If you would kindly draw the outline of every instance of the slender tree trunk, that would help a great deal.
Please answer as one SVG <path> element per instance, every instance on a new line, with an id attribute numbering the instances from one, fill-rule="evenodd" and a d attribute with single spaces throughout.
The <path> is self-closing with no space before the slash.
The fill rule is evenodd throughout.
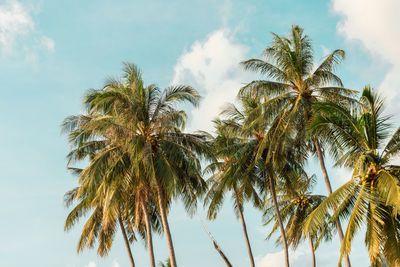
<path id="1" fill-rule="evenodd" d="M 228 267 L 232 267 L 232 266 L 228 259 L 223 252 L 219 246 L 215 241 L 216 240 L 213 240 L 213 244 L 215 248 L 218 252 L 224 261 L 227 266 Z"/>
<path id="2" fill-rule="evenodd" d="M 202 225 L 207 234 L 213 243 L 214 247 L 220 255 L 224 261 L 227 266 L 228 267 L 232 267 L 232 265 L 220 247 L 217 242 L 209 231 L 205 225 L 205 224 L 201 218 L 199 218 Z"/>
<path id="3" fill-rule="evenodd" d="M 314 248 L 313 242 L 311 236 L 309 236 L 310 250 L 311 248 L 312 256 L 312 267 L 316 267 L 315 251 Z"/>
<path id="4" fill-rule="evenodd" d="M 147 209 L 144 203 L 143 203 L 141 204 L 144 216 L 145 224 L 146 228 L 147 240 L 148 251 L 150 260 L 150 266 L 152 267 L 156 267 L 155 262 L 152 237 L 152 232 Z"/>
<path id="5" fill-rule="evenodd" d="M 135 265 L 134 261 L 130 247 L 129 240 L 128 240 L 124 225 L 122 220 L 121 216 L 118 216 L 118 219 L 120 227 L 124 240 L 125 244 L 128 254 L 131 265 L 131 267 L 135 267 Z"/>
<path id="6" fill-rule="evenodd" d="M 156 185 L 158 196 L 159 207 L 161 216 L 162 223 L 168 247 L 171 265 L 171 267 L 177 267 L 175 255 L 174 248 L 170 231 L 169 226 L 169 225 L 166 213 L 166 202 L 164 193 L 159 181 L 156 178 Z"/>
<path id="7" fill-rule="evenodd" d="M 284 247 L 285 257 L 285 267 L 289 267 L 289 257 L 287 241 L 285 231 L 281 217 L 277 201 L 275 189 L 275 186 L 272 175 L 268 169 L 267 167 L 266 169 L 269 180 L 270 189 L 273 202 L 273 205 L 275 210 L 281 233 L 282 241 Z"/>
<path id="8" fill-rule="evenodd" d="M 245 222 L 241 203 L 240 204 L 238 193 L 235 187 L 232 189 L 234 190 L 235 198 L 238 209 L 239 215 L 242 225 L 246 243 L 250 260 L 251 264 L 252 267 L 255 267 L 254 258 L 252 252 L 251 246 L 249 240 L 246 224 Z"/>
<path id="9" fill-rule="evenodd" d="M 328 196 L 332 194 L 332 189 L 328 174 L 326 168 L 324 160 L 324 157 L 319 143 L 317 139 L 318 138 L 314 138 L 314 144 L 316 148 L 321 168 L 324 178 L 328 193 Z M 340 243 L 342 244 L 344 236 L 340 221 L 336 221 L 336 228 L 340 239 Z M 348 254 L 346 254 L 345 257 L 345 261 L 346 267 L 351 267 L 350 259 Z"/>

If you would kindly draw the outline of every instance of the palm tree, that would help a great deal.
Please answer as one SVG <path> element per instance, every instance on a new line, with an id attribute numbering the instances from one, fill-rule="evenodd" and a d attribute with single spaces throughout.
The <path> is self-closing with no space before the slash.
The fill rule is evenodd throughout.
<path id="1" fill-rule="evenodd" d="M 305 236 L 302 229 L 304 221 L 307 217 L 325 198 L 325 196 L 312 194 L 312 189 L 316 182 L 315 175 L 308 177 L 306 173 L 295 171 L 287 175 L 289 182 L 285 182 L 280 185 L 278 191 L 278 201 L 282 218 L 282 219 L 286 224 L 285 230 L 288 240 L 288 245 L 297 248 L 300 243 L 307 239 L 309 240 L 312 258 L 312 266 L 316 267 L 315 252 L 316 247 L 314 241 L 316 237 L 311 235 Z M 265 225 L 267 225 L 274 222 L 273 228 L 267 238 L 268 240 L 274 234 L 279 226 L 275 219 L 272 204 L 264 212 Z M 331 236 L 331 231 L 325 231 L 323 237 L 325 240 L 329 240 Z"/>
<path id="2" fill-rule="evenodd" d="M 250 115 L 257 117 L 265 111 L 259 106 L 263 107 L 264 99 L 251 95 L 242 95 L 239 99 L 243 110 L 241 111 L 232 104 L 226 106 L 222 114 L 228 119 L 221 121 L 224 131 L 230 138 L 234 137 L 239 139 L 219 152 L 217 156 L 230 159 L 225 164 L 221 166 L 226 174 L 223 175 L 226 184 L 221 187 L 231 188 L 242 186 L 243 194 L 250 199 L 252 198 L 255 206 L 259 206 L 259 200 L 254 187 L 256 185 L 260 194 L 265 196 L 270 194 L 275 212 L 281 231 L 282 243 L 284 247 L 285 255 L 285 264 L 289 267 L 289 259 L 287 241 L 276 197 L 275 183 L 285 175 L 285 171 L 291 167 L 292 161 L 292 156 L 283 153 L 286 149 L 281 149 L 275 154 L 274 158 L 267 158 L 269 146 L 267 146 L 269 140 L 264 138 L 267 132 L 271 130 L 267 121 L 261 120 L 256 121 L 248 125 L 245 124 Z M 222 194 L 212 196 L 212 201 L 210 202 L 211 212 L 220 206 Z M 216 183 L 214 189 L 218 189 L 218 183 Z M 213 190 L 213 191 L 217 192 L 221 190 Z M 278 158 L 275 162 L 272 160 Z M 243 182 L 238 181 L 243 180 Z"/>
<path id="3" fill-rule="evenodd" d="M 133 174 L 141 179 L 145 179 L 147 184 L 152 191 L 158 207 L 168 247 L 172 267 L 177 267 L 175 253 L 167 217 L 167 210 L 172 198 L 179 196 L 184 202 L 185 206 L 188 210 L 196 206 L 197 196 L 206 189 L 206 185 L 201 176 L 200 165 L 201 156 L 213 157 L 212 152 L 205 137 L 199 134 L 188 134 L 183 132 L 187 113 L 174 107 L 180 103 L 186 103 L 197 105 L 200 98 L 196 90 L 189 86 L 171 86 L 163 90 L 152 84 L 145 87 L 140 70 L 136 65 L 125 63 L 123 76 L 120 80 L 112 79 L 102 89 L 89 91 L 84 100 L 90 114 L 104 114 L 99 120 L 102 125 L 101 130 L 106 133 L 117 135 L 119 140 L 118 145 L 128 155 L 132 162 Z"/>
<path id="4" fill-rule="evenodd" d="M 316 151 L 318 156 L 328 192 L 328 196 L 332 193 L 332 189 L 324 161 L 323 153 L 318 136 L 307 137 L 305 129 L 308 123 L 313 116 L 313 103 L 325 100 L 329 100 L 343 103 L 352 104 L 355 91 L 344 88 L 341 79 L 333 72 L 336 66 L 345 56 L 345 52 L 339 49 L 335 50 L 327 56 L 318 67 L 314 67 L 314 60 L 311 40 L 308 36 L 303 34 L 303 29 L 296 25 L 292 27 L 289 37 L 282 37 L 273 33 L 274 38 L 271 45 L 264 50 L 265 60 L 257 59 L 252 59 L 242 62 L 245 69 L 258 72 L 267 76 L 268 80 L 257 80 L 250 83 L 241 89 L 239 94 L 250 94 L 264 96 L 266 100 L 263 106 L 264 111 L 262 116 L 250 116 L 251 121 L 264 120 L 268 121 L 273 125 L 268 137 L 270 146 L 268 157 L 272 157 L 272 153 L 276 152 L 281 145 L 291 136 L 296 135 L 295 139 L 299 142 L 301 146 L 305 146 L 311 151 Z M 338 221 L 337 228 L 341 243 L 343 239 L 343 232 Z M 350 267 L 350 262 L 346 255 L 346 265 Z"/>
<path id="5" fill-rule="evenodd" d="M 108 188 L 104 195 L 113 195 L 105 201 L 104 196 L 99 196 L 97 191 L 89 190 L 87 184 L 83 184 L 66 193 L 64 200 L 67 207 L 71 206 L 73 203 L 77 202 L 76 206 L 72 209 L 67 218 L 65 224 L 65 230 L 68 231 L 78 222 L 80 218 L 91 212 L 91 216 L 89 217 L 82 230 L 82 234 L 78 243 L 78 254 L 86 248 L 90 248 L 94 246 L 96 241 L 98 242 L 98 255 L 102 257 L 107 255 L 111 248 L 116 230 L 118 224 L 122 233 L 129 258 L 132 267 L 136 266 L 135 265 L 132 253 L 129 245 L 136 239 L 134 233 L 131 229 L 124 227 L 128 219 L 124 216 L 122 203 L 126 202 L 122 197 L 121 190 L 112 191 Z M 102 187 L 100 179 L 94 179 L 91 181 L 97 189 Z M 83 172 L 79 169 L 74 169 L 75 172 Z"/>
<path id="6" fill-rule="evenodd" d="M 205 169 L 214 174 L 206 181 L 210 184 L 210 188 L 205 198 L 205 205 L 209 204 L 208 215 L 208 219 L 215 219 L 224 199 L 225 192 L 232 192 L 235 203 L 234 207 L 241 222 L 250 261 L 252 267 L 256 266 L 255 265 L 254 259 L 247 231 L 244 215 L 244 202 L 249 201 L 253 202 L 254 206 L 260 208 L 262 202 L 258 195 L 256 188 L 257 177 L 250 171 L 248 175 L 244 175 L 248 166 L 248 162 L 244 165 L 239 165 L 237 161 L 232 158 L 235 149 L 243 146 L 239 137 L 234 135 L 230 136 L 228 128 L 237 127 L 242 127 L 238 124 L 234 125 L 232 120 L 223 121 L 218 119 L 214 121 L 217 134 L 213 142 L 216 155 L 220 157 L 220 161 L 212 163 Z"/>
<path id="7" fill-rule="evenodd" d="M 310 215 L 305 224 L 305 233 L 312 233 L 324 227 L 324 219 L 332 208 L 333 214 L 330 219 L 331 223 L 348 217 L 348 223 L 341 248 L 341 262 L 343 255 L 351 251 L 351 242 L 358 230 L 366 229 L 365 240 L 372 266 L 380 266 L 384 261 L 391 266 L 398 266 L 400 262 L 400 218 L 398 209 L 400 201 L 400 167 L 392 162 L 395 156 L 399 155 L 400 145 L 400 128 L 398 128 L 385 144 L 385 140 L 389 137 L 389 117 L 382 115 L 384 101 L 368 86 L 363 90 L 359 106 L 355 109 L 349 110 L 336 103 L 329 102 L 318 104 L 316 107 L 320 114 L 314 118 L 310 128 L 314 133 L 329 136 L 328 141 L 331 145 L 331 152 L 337 161 L 336 165 L 353 169 L 352 178 L 333 193 L 316 208 Z"/>
<path id="8" fill-rule="evenodd" d="M 107 222 L 117 216 L 131 263 L 134 266 L 133 258 L 129 246 L 129 241 L 124 229 L 124 220 L 129 229 L 133 234 L 132 219 L 136 229 L 140 232 L 142 237 L 146 236 L 151 266 L 155 267 L 154 255 L 152 241 L 152 226 L 159 233 L 159 216 L 156 210 L 149 205 L 149 190 L 145 182 L 135 175 L 132 171 L 132 161 L 128 154 L 122 148 L 120 140 L 122 136 L 114 126 L 103 122 L 110 118 L 99 114 L 86 114 L 88 115 L 71 116 L 64 120 L 63 130 L 69 133 L 69 140 L 73 147 L 68 156 L 69 160 L 68 165 L 75 161 L 89 160 L 90 164 L 84 170 L 73 169 L 79 176 L 79 187 L 73 195 L 67 194 L 69 204 L 91 195 L 90 200 L 85 199 L 88 205 L 101 206 L 103 210 L 103 221 Z M 68 218 L 66 224 L 72 226 L 77 218 L 84 215 L 74 209 Z M 74 218 L 73 213 L 79 217 Z M 109 211 L 109 216 L 104 212 Z M 118 209 L 118 206 L 124 207 Z"/>

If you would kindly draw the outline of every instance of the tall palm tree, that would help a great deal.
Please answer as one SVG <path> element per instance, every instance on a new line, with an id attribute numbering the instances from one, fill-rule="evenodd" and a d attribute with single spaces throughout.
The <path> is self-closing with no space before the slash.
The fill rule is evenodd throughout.
<path id="1" fill-rule="evenodd" d="M 206 185 L 201 176 L 199 156 L 213 157 L 205 136 L 198 134 L 188 134 L 183 132 L 187 113 L 174 107 L 180 103 L 186 103 L 197 105 L 200 98 L 196 90 L 189 86 L 171 86 L 163 90 L 152 84 L 145 87 L 140 70 L 136 65 L 125 63 L 123 79 L 112 79 L 101 90 L 92 90 L 86 95 L 85 100 L 89 113 L 93 114 L 98 113 L 102 114 L 103 132 L 118 135 L 119 145 L 129 156 L 132 161 L 132 167 L 136 177 L 146 179 L 147 183 L 153 191 L 159 211 L 168 247 L 172 267 L 177 266 L 173 243 L 167 216 L 168 207 L 173 197 L 180 197 L 188 210 L 196 206 L 198 194 L 205 190 Z"/>
<path id="2" fill-rule="evenodd" d="M 239 138 L 237 142 L 232 144 L 221 150 L 218 154 L 219 157 L 229 158 L 228 163 L 222 166 L 226 174 L 224 179 L 228 186 L 227 188 L 232 188 L 232 185 L 237 186 L 241 184 L 246 185 L 242 189 L 250 199 L 252 198 L 257 207 L 259 201 L 253 185 L 257 185 L 259 193 L 265 197 L 270 193 L 275 211 L 276 217 L 280 226 L 282 242 L 285 253 L 285 264 L 289 267 L 289 259 L 287 241 L 277 202 L 275 186 L 276 182 L 284 176 L 285 169 L 284 167 L 288 168 L 292 162 L 290 155 L 284 155 L 282 151 L 289 151 L 281 148 L 275 155 L 273 159 L 280 158 L 274 162 L 271 158 L 267 158 L 269 146 L 267 146 L 269 140 L 264 137 L 270 129 L 270 125 L 264 120 L 259 120 L 254 122 L 249 125 L 245 124 L 248 119 L 249 115 L 257 117 L 264 112 L 263 105 L 265 99 L 251 95 L 242 95 L 239 99 L 243 110 L 240 110 L 232 104 L 226 106 L 222 114 L 228 118 L 220 122 L 223 124 L 224 131 L 230 138 L 234 137 Z M 218 208 L 221 201 L 217 194 L 210 203 L 210 206 Z M 216 201 L 216 204 L 211 203 Z M 245 182 L 238 182 L 241 180 Z"/>
<path id="3" fill-rule="evenodd" d="M 277 146 L 281 146 L 289 136 L 295 135 L 300 144 L 306 146 L 311 151 L 316 151 L 329 195 L 333 192 L 324 161 L 323 153 L 318 136 L 307 137 L 305 129 L 308 123 L 313 116 L 313 103 L 325 100 L 329 100 L 349 104 L 353 103 L 354 91 L 344 88 L 341 79 L 334 72 L 335 66 L 345 58 L 345 52 L 339 49 L 335 50 L 326 57 L 319 66 L 315 67 L 311 40 L 308 36 L 303 34 L 303 29 L 296 25 L 292 27 L 289 37 L 282 37 L 273 33 L 273 42 L 264 51 L 265 60 L 257 59 L 252 59 L 242 62 L 244 68 L 267 76 L 268 80 L 257 80 L 250 83 L 241 89 L 239 94 L 251 94 L 263 96 L 267 98 L 264 104 L 265 113 L 260 117 L 251 116 L 252 120 L 266 120 L 271 122 L 273 130 L 268 134 L 271 148 L 268 157 L 272 157 L 272 153 L 278 150 Z M 343 239 L 343 232 L 338 221 L 337 228 L 341 243 Z M 350 267 L 350 262 L 346 255 L 346 265 Z"/>
<path id="4" fill-rule="evenodd" d="M 315 175 L 308 177 L 306 173 L 294 171 L 294 172 L 288 174 L 288 179 L 290 182 L 281 183 L 278 190 L 278 201 L 282 218 L 282 219 L 286 224 L 285 230 L 288 240 L 288 245 L 296 249 L 301 242 L 308 239 L 310 246 L 312 258 L 312 266 L 316 267 L 315 250 L 316 249 L 315 242 L 316 236 L 311 235 L 305 236 L 302 229 L 304 222 L 309 214 L 325 199 L 325 196 L 312 194 L 312 189 L 316 182 Z M 268 240 L 274 234 L 279 226 L 275 219 L 272 205 L 269 206 L 264 213 L 265 225 L 272 223 L 274 223 L 273 228 L 267 238 Z M 324 231 L 323 239 L 329 240 L 331 236 L 331 231 Z"/>
<path id="5" fill-rule="evenodd" d="M 262 202 L 258 195 L 256 188 L 257 178 L 252 171 L 245 174 L 249 163 L 240 165 L 236 159 L 232 157 L 236 149 L 247 145 L 242 143 L 242 140 L 237 136 L 229 134 L 228 128 L 237 127 L 241 127 L 239 120 L 234 126 L 232 120 L 225 121 L 217 119 L 214 122 L 217 134 L 213 142 L 216 155 L 219 156 L 220 161 L 212 163 L 205 169 L 213 174 L 207 181 L 210 185 L 209 190 L 205 198 L 205 205 L 209 204 L 208 215 L 208 219 L 215 219 L 224 199 L 225 192 L 231 192 L 235 201 L 234 207 L 241 222 L 250 261 L 252 267 L 256 266 L 255 265 L 254 259 L 247 231 L 244 215 L 244 205 L 245 201 L 251 201 L 255 207 L 261 208 Z"/>
<path id="6" fill-rule="evenodd" d="M 349 110 L 338 104 L 330 102 L 318 104 L 317 108 L 320 115 L 316 116 L 310 127 L 316 134 L 320 133 L 329 137 L 328 141 L 331 145 L 331 152 L 337 161 L 336 165 L 351 168 L 353 172 L 350 180 L 334 192 L 311 213 L 305 224 L 306 233 L 312 233 L 324 227 L 324 219 L 332 208 L 334 211 L 330 221 L 334 222 L 346 218 L 348 223 L 341 249 L 341 258 L 351 250 L 351 242 L 359 229 L 366 229 L 365 240 L 372 266 L 381 266 L 384 261 L 392 266 L 400 266 L 400 218 L 399 214 L 400 192 L 400 167 L 392 161 L 400 153 L 400 128 L 398 128 L 390 138 L 389 133 L 390 125 L 388 121 L 389 117 L 382 115 L 384 102 L 368 85 L 363 91 L 357 109 Z M 389 140 L 384 144 L 389 136 Z"/>
<path id="7" fill-rule="evenodd" d="M 159 232 L 159 218 L 158 214 L 154 209 L 148 210 L 149 204 L 149 193 L 144 181 L 135 175 L 132 171 L 132 161 L 129 155 L 123 148 L 120 141 L 122 135 L 118 133 L 118 129 L 113 124 L 108 125 L 103 121 L 111 118 L 98 114 L 86 114 L 88 115 L 71 116 L 64 120 L 63 126 L 63 130 L 69 133 L 69 140 L 73 147 L 68 156 L 69 160 L 68 165 L 75 161 L 89 160 L 90 164 L 84 170 L 73 169 L 75 172 L 79 171 L 79 180 L 80 186 L 73 195 L 67 194 L 69 203 L 85 198 L 85 202 L 95 206 L 99 206 L 103 207 L 103 221 L 107 222 L 117 216 L 119 225 L 121 229 L 130 260 L 132 265 L 134 265 L 133 257 L 129 248 L 129 241 L 124 229 L 124 223 L 121 217 L 125 218 L 125 223 L 133 234 L 132 219 L 134 222 L 135 228 L 140 231 L 142 237 L 146 236 L 151 266 L 155 266 L 154 254 L 152 243 L 152 225 L 155 230 Z M 75 218 L 70 222 L 71 215 L 76 214 L 75 208 L 67 219 L 67 224 L 75 224 Z M 84 214 L 77 213 L 78 218 Z M 109 216 L 104 212 L 109 211 Z M 138 224 L 139 220 L 144 224 Z M 88 194 L 91 198 L 87 199 Z M 119 205 L 124 208 L 118 208 Z"/>

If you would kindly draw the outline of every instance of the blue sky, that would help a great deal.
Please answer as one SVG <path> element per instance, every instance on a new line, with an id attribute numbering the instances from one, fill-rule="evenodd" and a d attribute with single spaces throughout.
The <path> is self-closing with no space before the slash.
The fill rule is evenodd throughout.
<path id="1" fill-rule="evenodd" d="M 106 267 L 129 266 L 121 236 L 117 236 L 113 249 L 107 258 L 100 259 L 93 250 L 76 255 L 76 248 L 80 226 L 67 233 L 63 233 L 63 222 L 68 212 L 62 202 L 64 193 L 76 185 L 76 179 L 67 172 L 65 157 L 69 149 L 65 136 L 60 135 L 60 124 L 65 117 L 82 111 L 81 100 L 86 89 L 100 87 L 108 76 L 119 75 L 122 61 L 134 62 L 143 69 L 145 81 L 165 87 L 172 83 L 187 83 L 196 87 L 204 96 L 203 103 L 198 110 L 190 110 L 189 130 L 209 129 L 209 122 L 225 102 L 232 101 L 240 85 L 254 78 L 252 74 L 244 73 L 237 64 L 242 60 L 258 56 L 271 39 L 270 32 L 285 34 L 293 24 L 299 24 L 312 39 L 317 62 L 327 53 L 336 48 L 346 49 L 346 60 L 337 70 L 347 87 L 357 89 L 368 83 L 378 88 L 387 98 L 389 111 L 396 114 L 400 112 L 398 91 L 400 80 L 396 74 L 400 69 L 400 20 L 397 15 L 400 5 L 397 1 L 346 0 L 318 1 L 260 1 L 210 1 L 110 1 L 102 0 L 92 1 L 9 0 L 0 2 L 0 125 L 0 167 L 2 171 L 0 178 L 0 237 L 0 266 L 23 266 Z M 173 208 L 169 218 L 179 266 L 224 266 L 202 229 L 198 217 L 189 218 L 178 202 Z M 215 222 L 206 223 L 235 266 L 247 266 L 248 260 L 240 225 L 232 211 L 232 206 L 229 200 Z M 248 207 L 245 212 L 251 241 L 259 266 L 279 267 L 282 258 L 281 249 L 264 240 L 267 230 L 262 225 L 260 213 Z M 337 266 L 339 243 L 335 238 L 331 243 L 325 244 L 317 251 L 317 262 L 322 266 Z M 360 235 L 353 246 L 351 257 L 354 266 L 367 266 L 366 253 Z M 311 259 L 306 245 L 292 255 L 293 266 L 309 266 Z M 148 266 L 148 257 L 141 240 L 132 247 L 137 266 Z M 167 259 L 167 251 L 163 237 L 155 237 L 155 251 L 157 260 Z M 347 179 L 345 170 L 329 169 L 335 188 Z M 320 176 L 315 160 L 310 160 L 309 169 Z M 319 185 L 317 190 L 325 194 L 325 186 Z M 200 208 L 199 216 L 205 215 Z"/>

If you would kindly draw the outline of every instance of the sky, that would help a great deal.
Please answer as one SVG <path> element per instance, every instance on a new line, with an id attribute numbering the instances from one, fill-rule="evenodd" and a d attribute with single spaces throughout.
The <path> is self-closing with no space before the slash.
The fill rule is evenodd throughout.
<path id="1" fill-rule="evenodd" d="M 316 64 L 327 54 L 338 47 L 346 50 L 346 60 L 336 69 L 346 87 L 359 90 L 367 84 L 377 88 L 386 97 L 388 113 L 394 114 L 393 123 L 399 122 L 400 73 L 400 2 L 395 0 L 378 1 L 368 0 L 331 0 L 327 1 L 307 0 L 252 0 L 246 1 L 224 0 L 119 1 L 104 0 L 70 1 L 30 0 L 0 1 L 0 115 L 0 167 L 2 171 L 0 177 L 0 265 L 11 267 L 23 266 L 44 267 L 123 267 L 129 264 L 121 236 L 117 234 L 111 253 L 105 258 L 99 258 L 94 250 L 88 250 L 77 256 L 76 247 L 82 223 L 69 232 L 64 232 L 63 224 L 68 212 L 63 203 L 63 194 L 75 186 L 77 181 L 66 169 L 66 155 L 70 149 L 66 139 L 60 132 L 60 125 L 65 117 L 82 112 L 81 98 L 87 89 L 101 87 L 107 77 L 120 75 L 123 61 L 134 62 L 142 68 L 146 82 L 165 87 L 171 84 L 189 84 L 198 89 L 203 97 L 200 107 L 188 111 L 190 117 L 187 130 L 211 130 L 211 122 L 225 103 L 233 101 L 240 86 L 258 77 L 242 70 L 238 63 L 243 60 L 258 57 L 271 40 L 271 32 L 286 34 L 292 25 L 299 24 L 313 40 Z M 204 218 L 204 210 L 200 207 L 197 214 L 190 219 L 178 201 L 173 205 L 169 218 L 179 266 L 224 266 L 201 226 L 199 218 Z M 240 225 L 233 212 L 231 199 L 227 201 L 216 221 L 205 223 L 235 266 L 249 266 L 248 257 Z M 283 267 L 283 249 L 265 238 L 268 228 L 262 225 L 261 213 L 246 205 L 245 216 L 254 253 L 258 267 Z M 337 266 L 339 254 L 339 241 L 335 238 L 329 243 L 323 244 L 317 251 L 318 266 Z M 361 231 L 353 244 L 350 257 L 354 266 L 368 266 L 367 256 Z M 312 265 L 307 243 L 291 254 L 292 266 L 304 267 Z M 147 253 L 143 241 L 133 243 L 132 250 L 137 266 L 149 266 Z M 163 236 L 156 236 L 154 244 L 157 262 L 169 257 Z M 349 178 L 347 170 L 329 168 L 332 184 L 336 188 Z M 308 169 L 321 178 L 316 159 L 310 159 Z M 325 185 L 319 184 L 316 191 L 326 194 Z"/>

